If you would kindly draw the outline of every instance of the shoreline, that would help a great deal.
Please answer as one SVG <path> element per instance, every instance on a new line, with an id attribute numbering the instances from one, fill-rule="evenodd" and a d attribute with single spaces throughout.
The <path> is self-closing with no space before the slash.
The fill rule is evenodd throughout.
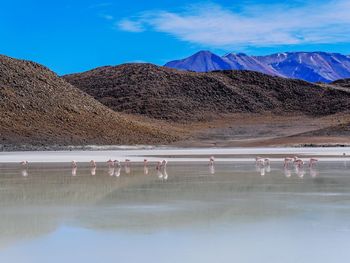
<path id="1" fill-rule="evenodd" d="M 296 149 L 301 148 L 350 148 L 350 144 L 331 144 L 333 143 L 325 144 L 305 144 L 287 145 L 283 145 L 269 146 L 271 145 L 257 147 L 251 146 L 242 146 L 234 147 L 230 145 L 209 145 L 193 144 L 191 143 L 187 146 L 181 143 L 182 144 L 156 145 L 75 145 L 45 145 L 41 146 L 33 145 L 0 145 L 0 153 L 7 152 L 22 152 L 45 151 L 49 152 L 52 151 L 91 151 L 122 150 L 145 149 L 158 149 L 162 148 L 167 149 L 189 149 L 196 148 L 201 149 L 214 148 L 212 149 L 219 148 L 225 149 L 228 148 L 269 148 L 273 149 L 278 148 L 292 148 Z"/>
<path id="2" fill-rule="evenodd" d="M 230 148 L 215 147 L 205 148 L 194 147 L 190 148 L 183 148 L 167 146 L 119 146 L 119 149 L 79 150 L 43 151 L 16 151 L 0 152 L 0 163 L 18 163 L 23 160 L 27 160 L 31 163 L 65 163 L 74 160 L 81 162 L 89 162 L 92 158 L 97 162 L 105 162 L 109 159 L 117 159 L 121 161 L 127 158 L 134 162 L 141 162 L 146 158 L 151 162 L 155 162 L 164 159 L 173 162 L 208 162 L 209 156 L 214 155 L 217 162 L 253 161 L 256 156 L 261 156 L 265 158 L 270 158 L 272 162 L 277 161 L 281 161 L 288 156 L 298 156 L 305 160 L 312 157 L 318 158 L 325 161 L 350 161 L 350 147 L 282 147 Z"/>

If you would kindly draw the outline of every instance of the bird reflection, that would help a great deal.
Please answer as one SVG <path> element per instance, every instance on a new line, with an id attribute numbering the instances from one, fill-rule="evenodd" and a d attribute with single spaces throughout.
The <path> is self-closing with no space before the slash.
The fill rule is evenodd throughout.
<path id="1" fill-rule="evenodd" d="M 116 170 L 115 168 L 114 175 L 116 177 L 120 177 L 121 172 L 121 168 L 119 166 Z"/>
<path id="2" fill-rule="evenodd" d="M 26 177 L 28 176 L 28 172 L 27 168 L 25 168 L 21 170 L 21 176 Z"/>
<path id="3" fill-rule="evenodd" d="M 209 170 L 210 174 L 214 175 L 215 173 L 215 166 L 214 165 L 210 165 L 209 168 Z"/>
<path id="4" fill-rule="evenodd" d="M 168 179 L 168 175 L 166 170 L 164 167 L 163 172 L 163 179 L 166 180 Z"/>
<path id="5" fill-rule="evenodd" d="M 159 179 L 163 179 L 163 172 L 162 174 L 161 170 L 157 170 L 157 176 Z"/>
<path id="6" fill-rule="evenodd" d="M 91 175 L 94 176 L 96 175 L 96 167 L 91 167 L 90 170 Z"/>
<path id="7" fill-rule="evenodd" d="M 305 174 L 305 170 L 303 168 L 297 167 L 296 169 L 296 173 L 299 178 L 303 178 Z"/>
<path id="8" fill-rule="evenodd" d="M 168 176 L 166 166 L 166 162 L 165 165 L 163 161 L 163 163 L 159 162 L 158 163 L 156 167 L 156 174 L 159 179 L 162 180 L 166 181 L 168 178 Z"/>
<path id="9" fill-rule="evenodd" d="M 271 167 L 269 163 L 265 168 L 266 172 L 269 173 L 271 172 Z"/>
<path id="10" fill-rule="evenodd" d="M 265 171 L 266 173 L 265 167 L 261 167 L 260 170 L 260 174 L 262 177 L 265 176 Z"/>
<path id="11" fill-rule="evenodd" d="M 148 167 L 148 160 L 146 159 L 144 159 L 144 175 L 148 175 L 149 172 Z"/>
<path id="12" fill-rule="evenodd" d="M 319 174 L 316 168 L 314 167 L 310 167 L 310 176 L 313 178 L 317 177 Z"/>
<path id="13" fill-rule="evenodd" d="M 72 167 L 72 173 L 71 171 L 72 176 L 76 176 L 77 174 L 77 167 Z"/>
<path id="14" fill-rule="evenodd" d="M 130 174 L 131 170 L 130 164 L 130 160 L 128 159 L 126 159 L 124 164 L 125 172 L 126 174 Z"/>
<path id="15" fill-rule="evenodd" d="M 113 167 L 109 167 L 108 170 L 108 174 L 109 176 L 113 176 L 115 171 L 115 168 Z"/>
<path id="16" fill-rule="evenodd" d="M 290 178 L 292 174 L 292 171 L 286 167 L 284 169 L 284 173 L 285 177 Z"/>

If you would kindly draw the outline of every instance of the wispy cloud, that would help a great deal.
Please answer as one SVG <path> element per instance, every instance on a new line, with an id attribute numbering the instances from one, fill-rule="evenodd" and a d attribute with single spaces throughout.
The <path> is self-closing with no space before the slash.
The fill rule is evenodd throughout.
<path id="1" fill-rule="evenodd" d="M 100 14 L 98 15 L 106 20 L 110 20 L 110 21 L 114 20 L 114 16 L 107 14 Z"/>
<path id="2" fill-rule="evenodd" d="M 146 11 L 131 18 L 125 18 L 115 24 L 121 30 L 132 32 L 142 32 L 148 30 L 166 33 L 184 41 L 213 47 L 264 46 L 307 44 L 320 44 L 350 42 L 350 0 L 334 0 L 332 1 L 320 1 L 296 6 L 280 5 L 252 5 L 235 9 L 230 9 L 216 4 L 194 5 L 180 12 L 171 12 L 163 10 L 153 11 Z"/>
<path id="3" fill-rule="evenodd" d="M 91 9 L 98 8 L 109 7 L 113 5 L 111 2 L 103 2 L 101 3 L 93 4 L 88 7 L 91 8 L 93 8 Z"/>
<path id="4" fill-rule="evenodd" d="M 115 26 L 124 31 L 133 32 L 142 32 L 146 29 L 144 27 L 145 23 L 137 19 L 136 20 L 124 19 L 123 20 L 116 22 Z"/>

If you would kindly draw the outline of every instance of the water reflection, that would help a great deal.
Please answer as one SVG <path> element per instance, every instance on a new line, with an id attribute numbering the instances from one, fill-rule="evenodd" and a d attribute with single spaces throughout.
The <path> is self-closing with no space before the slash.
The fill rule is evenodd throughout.
<path id="1" fill-rule="evenodd" d="M 265 167 L 260 167 L 260 176 L 263 176 L 261 177 L 265 176 L 265 171 L 266 173 Z"/>
<path id="2" fill-rule="evenodd" d="M 313 178 L 317 177 L 319 174 L 316 168 L 314 167 L 310 167 L 310 176 Z"/>
<path id="3" fill-rule="evenodd" d="M 299 178 L 303 178 L 305 174 L 305 171 L 303 167 L 296 169 L 296 173 Z"/>
<path id="4" fill-rule="evenodd" d="M 284 175 L 285 177 L 290 178 L 292 174 L 291 168 L 290 170 L 288 167 L 284 167 Z"/>
<path id="5" fill-rule="evenodd" d="M 242 231 L 239 235 L 230 237 L 240 239 L 244 234 L 249 232 L 250 242 L 240 243 L 239 248 L 247 251 L 258 249 L 260 242 L 251 242 L 257 231 L 271 238 L 270 247 L 277 246 L 282 237 L 277 234 L 288 236 L 288 244 L 296 244 L 308 238 L 317 244 L 309 243 L 317 249 L 319 237 L 324 234 L 325 229 L 335 235 L 339 233 L 338 229 L 349 229 L 350 205 L 349 201 L 350 185 L 350 177 L 342 162 L 337 163 L 319 163 L 317 167 L 303 168 L 304 179 L 300 181 L 294 169 L 283 168 L 283 164 L 271 163 L 271 166 L 257 167 L 258 173 L 252 163 L 216 164 L 216 176 L 208 176 L 208 164 L 188 163 L 177 163 L 155 171 L 153 163 L 148 176 L 144 176 L 144 165 L 140 164 L 133 164 L 133 176 L 119 176 L 124 167 L 113 167 L 113 177 L 109 173 L 106 164 L 99 176 L 91 176 L 92 167 L 88 164 L 79 163 L 79 176 L 74 178 L 70 177 L 71 166 L 67 165 L 30 165 L 30 177 L 23 178 L 18 166 L 0 166 L 0 256 L 5 247 L 21 248 L 19 241 L 24 241 L 30 244 L 41 240 L 46 241 L 54 238 L 57 230 L 63 227 L 93 231 L 100 234 L 103 240 L 109 241 L 118 234 L 123 233 L 124 240 L 133 235 L 145 246 L 154 233 L 166 232 L 171 243 L 182 232 L 184 241 L 196 229 L 201 233 L 200 237 L 219 229 Z M 51 243 L 46 246 L 47 250 L 57 249 L 63 251 L 68 240 L 84 239 L 84 234 L 73 232 L 57 237 L 57 247 L 53 248 Z M 302 236 L 301 226 L 314 231 L 308 236 Z M 263 226 L 255 227 L 266 222 L 271 222 L 272 227 Z M 80 253 L 86 249 L 76 246 L 76 251 Z M 268 175 L 261 179 L 259 175 L 263 172 Z M 208 242 L 209 238 L 203 238 L 202 242 Z M 159 242 L 164 242 L 163 238 L 158 238 Z M 286 234 L 286 228 L 292 231 Z M 222 235 L 215 235 L 219 240 Z M 214 243 L 212 248 L 219 248 Z M 349 237 L 344 241 L 350 242 Z"/>
<path id="6" fill-rule="evenodd" d="M 156 170 L 156 174 L 159 179 L 162 180 L 166 181 L 168 178 L 168 174 L 166 168 L 164 168 L 162 169 Z"/>
<path id="7" fill-rule="evenodd" d="M 28 171 L 25 167 L 25 169 L 22 169 L 21 172 L 21 176 L 23 177 L 27 177 L 28 175 Z"/>
<path id="8" fill-rule="evenodd" d="M 72 176 L 76 176 L 77 174 L 77 167 L 73 167 L 71 171 Z"/>
<path id="9" fill-rule="evenodd" d="M 209 173 L 212 175 L 216 174 L 215 173 L 215 166 L 213 165 L 209 165 Z"/>
<path id="10" fill-rule="evenodd" d="M 113 167 L 109 167 L 108 170 L 108 175 L 110 176 L 114 176 L 115 169 L 114 166 Z"/>
<path id="11" fill-rule="evenodd" d="M 121 171 L 121 167 L 119 167 L 115 169 L 114 176 L 116 177 L 120 177 Z"/>

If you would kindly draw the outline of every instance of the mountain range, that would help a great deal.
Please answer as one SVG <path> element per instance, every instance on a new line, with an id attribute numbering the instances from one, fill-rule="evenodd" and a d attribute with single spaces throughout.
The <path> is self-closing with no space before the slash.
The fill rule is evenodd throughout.
<path id="1" fill-rule="evenodd" d="M 106 66 L 75 74 L 59 76 L 46 67 L 34 62 L 16 59 L 0 55 L 0 150 L 26 149 L 63 149 L 67 146 L 144 144 L 211 145 L 235 146 L 298 145 L 306 143 L 328 143 L 344 145 L 350 142 L 350 99 L 349 80 L 345 79 L 331 84 L 310 83 L 305 81 L 272 76 L 258 72 L 243 70 L 226 70 L 200 73 L 184 71 L 148 64 L 125 64 L 117 66 Z M 272 140 L 266 142 L 266 136 Z"/>
<path id="2" fill-rule="evenodd" d="M 255 71 L 274 76 L 304 80 L 310 82 L 320 82 L 329 83 L 339 79 L 350 78 L 350 56 L 344 55 L 338 53 L 316 52 L 292 52 L 280 53 L 263 56 L 252 56 L 242 53 L 235 54 L 231 53 L 223 56 L 219 56 L 209 51 L 201 51 L 187 58 L 179 60 L 171 61 L 165 64 L 166 67 L 182 70 L 201 72 L 206 72 L 220 70 L 246 70 Z"/>

